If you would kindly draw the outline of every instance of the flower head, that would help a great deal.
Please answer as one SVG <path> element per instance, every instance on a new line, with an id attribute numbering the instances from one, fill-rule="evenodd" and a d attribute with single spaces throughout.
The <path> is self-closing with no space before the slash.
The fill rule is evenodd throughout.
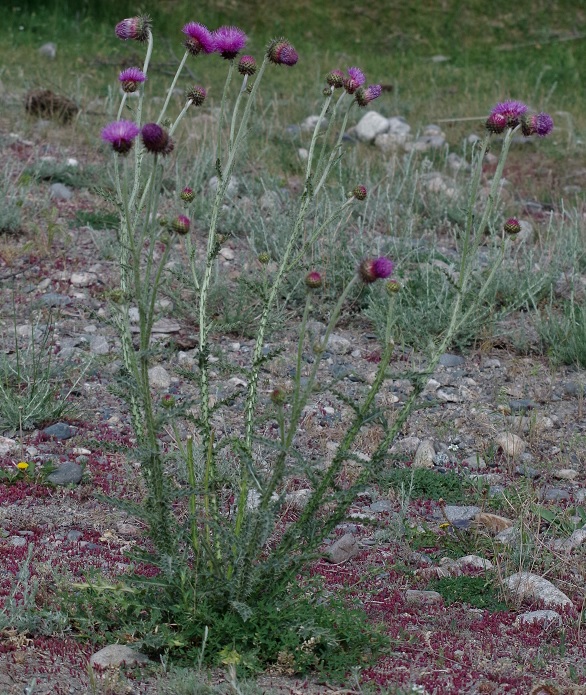
<path id="1" fill-rule="evenodd" d="M 260 254 L 259 254 L 257 259 L 261 265 L 267 265 L 270 261 L 271 257 L 269 253 L 265 252 L 264 252 Z"/>
<path id="2" fill-rule="evenodd" d="M 364 73 L 360 69 L 356 67 L 349 67 L 347 73 L 348 71 L 348 75 L 344 81 L 344 87 L 349 94 L 354 94 L 356 90 L 364 84 L 366 80 Z"/>
<path id="3" fill-rule="evenodd" d="M 322 276 L 319 272 L 315 271 L 311 271 L 306 275 L 305 282 L 306 286 L 310 289 L 316 289 L 322 286 L 323 282 Z"/>
<path id="4" fill-rule="evenodd" d="M 204 87 L 200 86 L 194 86 L 186 92 L 186 96 L 188 100 L 192 102 L 192 104 L 196 106 L 200 106 L 204 103 L 207 93 Z"/>
<path id="5" fill-rule="evenodd" d="M 191 22 L 183 27 L 182 31 L 186 36 L 184 45 L 191 55 L 195 56 L 201 53 L 209 54 L 214 52 L 215 48 L 215 41 L 212 32 L 204 25 L 199 23 Z"/>
<path id="6" fill-rule="evenodd" d="M 396 280 L 388 280 L 385 285 L 385 289 L 388 295 L 391 296 L 397 293 L 401 290 L 401 284 Z"/>
<path id="7" fill-rule="evenodd" d="M 101 136 L 103 140 L 111 143 L 114 150 L 121 154 L 125 154 L 131 150 L 134 140 L 140 132 L 139 127 L 133 122 L 125 120 L 120 120 L 108 124 L 102 131 Z"/>
<path id="8" fill-rule="evenodd" d="M 255 74 L 257 69 L 257 64 L 255 59 L 253 56 L 245 55 L 240 58 L 238 66 L 238 72 L 242 75 L 247 76 L 251 76 Z"/>
<path id="9" fill-rule="evenodd" d="M 152 24 L 150 17 L 147 14 L 125 19 L 118 23 L 115 28 L 115 32 L 117 37 L 123 40 L 135 40 L 141 42 L 148 40 Z"/>
<path id="10" fill-rule="evenodd" d="M 213 38 L 215 45 L 215 51 L 219 53 L 223 58 L 231 60 L 243 49 L 247 41 L 247 36 L 242 30 L 234 26 L 222 26 L 213 32 Z"/>
<path id="11" fill-rule="evenodd" d="M 178 234 L 182 235 L 186 235 L 189 231 L 190 227 L 190 222 L 189 218 L 183 215 L 179 215 L 172 221 L 171 225 L 172 229 Z"/>
<path id="12" fill-rule="evenodd" d="M 363 185 L 357 185 L 353 190 L 351 194 L 353 197 L 360 201 L 364 201 L 366 199 L 367 195 L 367 188 Z"/>
<path id="13" fill-rule="evenodd" d="M 507 234 L 511 234 L 513 235 L 519 233 L 521 230 L 521 226 L 519 220 L 513 217 L 507 220 L 504 225 L 504 230 Z"/>
<path id="14" fill-rule="evenodd" d="M 180 194 L 180 196 L 181 200 L 187 203 L 191 203 L 194 199 L 195 198 L 195 194 L 192 188 L 188 187 L 184 187 Z"/>
<path id="15" fill-rule="evenodd" d="M 503 133 L 507 125 L 507 118 L 503 114 L 497 113 L 492 113 L 488 118 L 486 122 L 486 127 L 488 131 L 497 134 Z"/>
<path id="16" fill-rule="evenodd" d="M 345 77 L 343 72 L 339 69 L 335 69 L 326 74 L 326 83 L 330 86 L 336 88 L 342 88 L 344 85 Z"/>
<path id="17" fill-rule="evenodd" d="M 363 260 L 358 269 L 359 274 L 364 283 L 368 284 L 372 283 L 378 279 L 386 279 L 392 274 L 394 267 L 393 261 L 385 257 L 380 257 L 375 259 L 369 258 Z"/>
<path id="18" fill-rule="evenodd" d="M 487 128 L 493 132 L 502 132 L 505 127 L 514 128 L 519 125 L 521 119 L 526 112 L 528 108 L 525 104 L 519 101 L 511 100 L 503 102 L 497 104 L 492 110 L 487 121 Z M 494 130 L 495 124 L 499 127 L 505 119 L 505 126 L 500 130 Z"/>
<path id="19" fill-rule="evenodd" d="M 545 137 L 552 131 L 554 126 L 552 117 L 548 114 L 543 112 L 541 113 L 523 117 L 521 124 L 522 126 L 522 131 L 525 136 L 529 136 L 535 134 L 541 137 Z"/>
<path id="20" fill-rule="evenodd" d="M 16 464 L 16 468 L 22 471 L 26 471 L 29 467 L 29 463 L 24 461 L 21 461 Z"/>
<path id="21" fill-rule="evenodd" d="M 166 131 L 162 127 L 155 123 L 147 123 L 142 127 L 141 134 L 143 143 L 148 152 L 155 154 L 167 155 L 174 149 L 174 143 Z"/>
<path id="22" fill-rule="evenodd" d="M 139 85 L 147 79 L 142 70 L 137 67 L 131 67 L 122 71 L 119 75 L 119 80 L 122 85 L 124 92 L 130 93 L 135 92 Z"/>
<path id="23" fill-rule="evenodd" d="M 293 66 L 298 62 L 298 54 L 294 47 L 285 38 L 280 38 L 278 39 L 273 39 L 267 48 L 267 56 L 272 63 L 280 65 Z"/>
<path id="24" fill-rule="evenodd" d="M 367 104 L 376 99 L 381 95 L 382 91 L 381 85 L 371 85 L 365 89 L 361 87 L 356 90 L 355 95 L 355 99 L 359 106 L 363 107 L 367 106 Z"/>

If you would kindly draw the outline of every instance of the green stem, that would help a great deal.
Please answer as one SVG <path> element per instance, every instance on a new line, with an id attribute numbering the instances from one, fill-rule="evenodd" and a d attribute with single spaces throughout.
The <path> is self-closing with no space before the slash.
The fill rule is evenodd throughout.
<path id="1" fill-rule="evenodd" d="M 221 147 L 222 139 L 221 135 L 225 114 L 226 105 L 229 86 L 231 82 L 234 70 L 234 61 L 233 59 L 229 61 L 229 68 L 222 95 L 218 128 L 218 135 L 216 153 L 216 163 L 218 180 L 222 178 L 222 174 L 220 166 L 221 164 Z"/>
<path id="2" fill-rule="evenodd" d="M 185 51 L 181 61 L 175 74 L 172 82 L 167 93 L 166 98 L 161 111 L 157 119 L 156 123 L 160 124 L 165 114 L 167 109 L 176 84 L 185 64 L 186 61 L 189 55 L 189 51 Z"/>

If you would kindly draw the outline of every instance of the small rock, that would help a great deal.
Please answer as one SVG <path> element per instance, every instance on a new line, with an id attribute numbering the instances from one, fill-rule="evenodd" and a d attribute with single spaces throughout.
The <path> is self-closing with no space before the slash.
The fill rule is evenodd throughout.
<path id="1" fill-rule="evenodd" d="M 308 150 L 305 148 L 298 148 L 298 151 L 297 151 L 299 159 L 303 162 L 306 162 L 308 158 L 309 154 Z"/>
<path id="2" fill-rule="evenodd" d="M 68 201 L 73 197 L 73 193 L 70 188 L 65 185 L 61 183 L 53 183 L 50 187 L 50 197 L 55 199 Z"/>
<path id="3" fill-rule="evenodd" d="M 565 469 L 561 469 L 553 472 L 553 476 L 558 479 L 563 480 L 573 480 L 579 475 L 578 471 L 573 469 L 567 468 Z"/>
<path id="4" fill-rule="evenodd" d="M 465 358 L 461 356 L 448 353 L 445 353 L 440 356 L 439 360 L 439 364 L 445 367 L 454 367 L 459 366 L 465 363 Z"/>
<path id="5" fill-rule="evenodd" d="M 576 530 L 566 539 L 557 539 L 551 544 L 554 550 L 569 552 L 577 548 L 586 541 L 586 528 L 581 528 Z"/>
<path id="6" fill-rule="evenodd" d="M 586 388 L 583 384 L 576 382 L 569 382 L 564 385 L 564 394 L 571 397 L 584 396 L 586 392 Z"/>
<path id="7" fill-rule="evenodd" d="M 40 297 L 40 302 L 46 306 L 51 307 L 62 307 L 70 305 L 73 301 L 70 297 L 63 295 L 55 293 L 46 293 Z"/>
<path id="8" fill-rule="evenodd" d="M 56 471 L 50 474 L 47 479 L 52 484 L 62 486 L 72 484 L 78 484 L 81 482 L 83 475 L 83 467 L 72 461 L 67 461 L 59 466 Z"/>
<path id="9" fill-rule="evenodd" d="M 414 460 L 412 464 L 412 468 L 433 468 L 434 462 L 435 451 L 432 440 L 427 439 L 422 441 L 419 445 L 415 454 Z"/>
<path id="10" fill-rule="evenodd" d="M 162 334 L 175 333 L 180 331 L 181 327 L 179 323 L 171 319 L 162 318 L 153 323 L 152 332 L 155 333 Z"/>
<path id="11" fill-rule="evenodd" d="M 71 542 L 77 542 L 82 538 L 83 534 L 81 531 L 77 530 L 72 530 L 68 532 L 67 536 L 67 540 Z"/>
<path id="12" fill-rule="evenodd" d="M 472 470 L 478 470 L 486 468 L 486 463 L 482 457 L 478 453 L 467 457 L 460 462 L 469 469 Z"/>
<path id="13" fill-rule="evenodd" d="M 13 536 L 8 539 L 8 540 L 10 544 L 14 547 L 24 547 L 27 543 L 26 538 L 25 538 L 21 536 Z"/>
<path id="14" fill-rule="evenodd" d="M 147 656 L 124 645 L 118 644 L 113 644 L 107 646 L 95 653 L 90 658 L 90 664 L 93 668 L 104 669 L 109 667 L 130 666 L 145 664 L 150 661 Z"/>
<path id="15" fill-rule="evenodd" d="M 545 606 L 556 608 L 570 608 L 574 605 L 568 596 L 558 589 L 550 582 L 541 576 L 528 572 L 519 572 L 512 575 L 504 580 L 504 586 L 513 594 L 521 600 L 528 599 L 542 601 Z"/>
<path id="16" fill-rule="evenodd" d="M 537 479 L 542 474 L 538 470 L 532 467 L 525 464 L 523 464 L 515 467 L 515 473 L 522 476 L 526 477 L 530 479 Z"/>
<path id="17" fill-rule="evenodd" d="M 43 58 L 47 58 L 51 60 L 55 59 L 57 51 L 57 45 L 53 42 L 47 42 L 41 46 L 38 50 L 39 55 L 43 57 Z"/>
<path id="18" fill-rule="evenodd" d="M 509 401 L 509 406 L 512 412 L 522 412 L 524 413 L 536 407 L 536 403 L 528 399 L 514 399 Z"/>
<path id="19" fill-rule="evenodd" d="M 380 500 L 373 503 L 369 507 L 369 511 L 376 513 L 381 513 L 385 512 L 392 511 L 393 507 L 390 501 L 386 500 Z"/>
<path id="20" fill-rule="evenodd" d="M 492 569 L 493 565 L 490 561 L 475 555 L 467 555 L 456 560 L 457 565 L 461 568 L 467 567 L 471 567 L 477 570 L 481 570 L 486 571 Z"/>
<path id="21" fill-rule="evenodd" d="M 496 534 L 495 539 L 497 541 L 503 545 L 508 547 L 515 546 L 521 538 L 521 533 L 518 527 L 512 526 Z"/>
<path id="22" fill-rule="evenodd" d="M 335 354 L 340 355 L 346 354 L 350 353 L 352 349 L 352 345 L 350 341 L 342 336 L 335 334 L 331 334 L 328 339 L 327 345 L 327 349 Z"/>
<path id="23" fill-rule="evenodd" d="M 90 351 L 95 354 L 100 355 L 105 355 L 109 353 L 109 344 L 104 336 L 96 335 L 92 335 L 89 342 Z"/>
<path id="24" fill-rule="evenodd" d="M 42 433 L 50 437 L 60 440 L 66 440 L 74 436 L 75 433 L 72 427 L 66 423 L 56 423 L 42 430 Z"/>
<path id="25" fill-rule="evenodd" d="M 151 386 L 155 388 L 166 389 L 171 385 L 171 378 L 169 374 L 165 368 L 160 365 L 156 365 L 148 370 L 149 381 Z"/>
<path id="26" fill-rule="evenodd" d="M 232 197 L 237 194 L 239 186 L 239 181 L 236 177 L 232 177 L 229 182 L 227 187 L 226 194 L 228 197 Z M 217 190 L 218 186 L 218 180 L 217 176 L 214 176 L 209 179 L 208 184 L 210 189 L 214 194 Z"/>
<path id="27" fill-rule="evenodd" d="M 375 111 L 369 111 L 363 116 L 355 127 L 355 133 L 358 139 L 362 142 L 370 143 L 374 142 L 376 136 L 389 130 L 389 120 Z"/>
<path id="28" fill-rule="evenodd" d="M 475 516 L 475 522 L 483 526 L 493 533 L 499 533 L 510 528 L 514 525 L 513 521 L 504 517 L 494 514 L 485 512 L 481 512 Z"/>
<path id="29" fill-rule="evenodd" d="M 220 249 L 219 253 L 225 260 L 230 261 L 234 260 L 235 256 L 235 252 L 230 248 L 228 247 L 224 247 Z"/>
<path id="30" fill-rule="evenodd" d="M 495 358 L 488 358 L 482 361 L 482 368 L 485 369 L 494 369 L 499 368 L 501 367 L 501 363 L 499 359 Z"/>
<path id="31" fill-rule="evenodd" d="M 440 593 L 435 591 L 415 590 L 407 590 L 405 593 L 406 602 L 410 604 L 420 605 L 441 603 L 443 599 Z"/>
<path id="32" fill-rule="evenodd" d="M 395 441 L 390 450 L 390 453 L 395 454 L 407 454 L 411 455 L 415 453 L 421 442 L 421 440 L 417 437 L 411 436 Z"/>
<path id="33" fill-rule="evenodd" d="M 305 507 L 312 493 L 312 489 L 299 489 L 286 494 L 285 499 L 285 503 L 295 510 L 300 511 Z"/>
<path id="34" fill-rule="evenodd" d="M 570 500 L 571 496 L 568 490 L 563 489 L 554 487 L 545 487 L 540 492 L 540 496 L 541 500 L 553 502 L 564 501 Z"/>
<path id="35" fill-rule="evenodd" d="M 500 447 L 505 455 L 516 459 L 524 453 L 526 446 L 525 442 L 521 438 L 514 434 L 509 432 L 503 432 L 498 435 L 495 441 L 498 447 Z"/>
<path id="36" fill-rule="evenodd" d="M 78 273 L 72 273 L 70 277 L 70 283 L 75 286 L 80 287 L 89 287 L 97 282 L 97 278 L 96 274 L 87 272 L 80 272 Z"/>
<path id="37" fill-rule="evenodd" d="M 450 523 L 455 524 L 462 521 L 469 521 L 475 518 L 481 511 L 480 507 L 472 505 L 446 505 L 444 508 L 445 515 L 450 522 Z"/>
<path id="38" fill-rule="evenodd" d="M 326 559 L 333 564 L 340 564 L 355 556 L 359 551 L 359 546 L 357 540 L 352 533 L 347 533 L 340 538 L 329 547 L 326 554 Z"/>
<path id="39" fill-rule="evenodd" d="M 310 115 L 300 124 L 300 128 L 302 132 L 313 132 L 318 124 L 321 131 L 327 128 L 328 123 L 327 119 L 323 117 L 321 118 L 317 115 Z"/>
<path id="40" fill-rule="evenodd" d="M 0 455 L 6 455 L 16 447 L 18 446 L 18 443 L 14 440 L 6 437 L 0 436 Z"/>
<path id="41" fill-rule="evenodd" d="M 556 611 L 550 610 L 537 610 L 519 614 L 515 621 L 515 625 L 520 626 L 538 624 L 543 624 L 543 627 L 557 626 L 561 626 L 562 622 L 562 618 Z"/>

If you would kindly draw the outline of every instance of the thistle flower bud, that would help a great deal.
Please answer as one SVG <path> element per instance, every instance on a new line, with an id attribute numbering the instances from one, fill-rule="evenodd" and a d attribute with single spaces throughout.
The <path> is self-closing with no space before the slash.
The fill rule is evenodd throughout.
<path id="1" fill-rule="evenodd" d="M 348 77 L 345 78 L 344 83 L 344 87 L 347 93 L 354 94 L 358 88 L 364 84 L 366 80 L 364 73 L 360 69 L 356 67 L 350 67 L 347 72 L 348 72 Z"/>
<path id="2" fill-rule="evenodd" d="M 204 103 L 207 93 L 204 87 L 200 86 L 194 86 L 186 92 L 186 96 L 187 100 L 191 101 L 194 106 L 200 106 Z"/>
<path id="3" fill-rule="evenodd" d="M 180 235 L 185 235 L 189 232 L 190 226 L 190 222 L 189 218 L 183 215 L 178 215 L 171 224 L 171 227 L 173 231 Z"/>
<path id="4" fill-rule="evenodd" d="M 553 129 L 553 120 L 549 114 L 545 113 L 541 113 L 528 116 L 524 116 L 521 122 L 523 135 L 528 136 L 535 134 L 541 137 L 547 136 Z"/>
<path id="5" fill-rule="evenodd" d="M 488 118 L 486 122 L 486 129 L 490 132 L 495 134 L 499 134 L 503 132 L 507 126 L 507 120 L 505 116 L 501 114 L 491 114 Z"/>
<path id="6" fill-rule="evenodd" d="M 357 200 L 360 201 L 364 201 L 367 196 L 367 188 L 363 185 L 357 185 L 350 194 Z"/>
<path id="7" fill-rule="evenodd" d="M 385 257 L 380 257 L 375 259 L 368 258 L 363 260 L 358 268 L 358 272 L 363 282 L 369 285 L 379 279 L 386 279 L 392 274 L 394 267 L 393 261 Z"/>
<path id="8" fill-rule="evenodd" d="M 181 191 L 180 196 L 181 200 L 182 200 L 187 203 L 191 203 L 194 199 L 195 198 L 195 194 L 193 190 L 189 187 L 186 187 Z"/>
<path id="9" fill-rule="evenodd" d="M 401 286 L 399 282 L 395 280 L 388 280 L 384 287 L 386 291 L 389 296 L 393 296 L 401 290 Z"/>
<path id="10" fill-rule="evenodd" d="M 361 87 L 356 90 L 355 95 L 355 99 L 357 103 L 361 107 L 365 107 L 372 101 L 376 99 L 381 95 L 382 91 L 381 85 L 371 85 L 365 89 Z"/>
<path id="11" fill-rule="evenodd" d="M 311 271 L 306 275 L 305 282 L 306 286 L 310 289 L 316 289 L 322 286 L 323 282 L 323 279 L 320 273 L 316 271 Z"/>
<path id="12" fill-rule="evenodd" d="M 344 87 L 344 83 L 345 77 L 342 71 L 338 69 L 334 69 L 326 75 L 326 83 L 335 89 Z"/>
<path id="13" fill-rule="evenodd" d="M 258 260 L 262 265 L 267 265 L 270 261 L 270 254 L 265 252 L 260 254 L 259 253 Z"/>
<path id="14" fill-rule="evenodd" d="M 487 121 L 486 126 L 489 131 L 499 133 L 504 131 L 505 127 L 514 128 L 519 125 L 521 119 L 527 111 L 528 107 L 520 101 L 511 100 L 504 102 L 498 103 L 492 110 Z"/>
<path id="15" fill-rule="evenodd" d="M 257 70 L 257 65 L 256 61 L 254 57 L 249 55 L 243 55 L 240 59 L 238 66 L 238 72 L 242 75 L 247 76 L 251 76 L 255 74 Z"/>
<path id="16" fill-rule="evenodd" d="M 279 406 L 283 406 L 286 402 L 286 392 L 284 388 L 279 385 L 272 390 L 270 395 L 270 399 L 275 405 Z"/>
<path id="17" fill-rule="evenodd" d="M 512 217 L 507 220 L 504 225 L 504 231 L 508 234 L 514 235 L 517 234 L 521 231 L 521 226 L 517 218 Z"/>
<path id="18" fill-rule="evenodd" d="M 135 40 L 141 42 L 147 41 L 149 36 L 152 24 L 150 17 L 147 15 L 142 15 L 122 20 L 116 25 L 115 30 L 116 36 L 122 40 Z"/>
<path id="19" fill-rule="evenodd" d="M 161 400 L 161 404 L 163 408 L 168 409 L 172 408 L 175 404 L 175 400 L 174 396 L 170 394 L 167 394 L 163 396 Z"/>
<path id="20" fill-rule="evenodd" d="M 148 123 L 143 126 L 141 132 L 142 140 L 145 147 L 148 151 L 154 154 L 168 155 L 174 149 L 174 143 L 167 133 L 162 127 L 155 123 Z"/>
<path id="21" fill-rule="evenodd" d="M 269 44 L 266 55 L 272 63 L 279 65 L 294 66 L 298 61 L 298 54 L 294 47 L 284 38 L 280 38 L 278 39 L 273 39 Z"/>

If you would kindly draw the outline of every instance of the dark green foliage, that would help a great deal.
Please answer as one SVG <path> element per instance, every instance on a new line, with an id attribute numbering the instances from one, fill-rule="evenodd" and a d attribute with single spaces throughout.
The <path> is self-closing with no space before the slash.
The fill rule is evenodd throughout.
<path id="1" fill-rule="evenodd" d="M 562 314 L 557 312 L 550 308 L 538 323 L 538 329 L 544 350 L 548 353 L 554 362 L 586 368 L 586 307 L 573 302 L 567 302 L 563 308 Z"/>
<path id="2" fill-rule="evenodd" d="M 240 672 L 260 672 L 270 665 L 278 663 L 297 672 L 316 670 L 331 678 L 342 679 L 352 666 L 371 663 L 385 646 L 387 639 L 380 628 L 368 622 L 362 610 L 350 606 L 338 599 L 326 598 L 315 581 L 301 586 L 297 580 L 278 596 L 269 595 L 256 601 L 253 608 L 235 602 L 230 606 L 213 598 L 206 577 L 202 576 L 197 586 L 189 581 L 186 574 L 178 574 L 171 584 L 162 573 L 151 580 L 145 580 L 142 589 L 131 589 L 122 585 L 97 590 L 91 588 L 78 597 L 76 624 L 81 633 L 99 642 L 132 637 L 136 645 L 154 655 L 169 651 L 178 663 L 196 663 L 200 655 L 206 625 L 209 629 L 204 655 L 205 663 L 218 665 L 229 660 L 237 664 Z"/>
<path id="3" fill-rule="evenodd" d="M 449 503 L 456 503 L 465 501 L 469 493 L 460 475 L 451 472 L 443 473 L 426 469 L 398 469 L 394 468 L 381 473 L 380 483 L 385 482 L 396 489 L 404 488 L 406 492 L 410 492 L 410 498 L 420 498 L 437 500 L 442 499 Z"/>
<path id="4" fill-rule="evenodd" d="M 475 577 L 463 575 L 458 577 L 445 577 L 430 582 L 426 589 L 436 591 L 442 595 L 444 602 L 448 605 L 458 602 L 478 608 L 494 611 L 502 611 L 507 610 L 507 606 L 501 599 L 500 592 L 493 586 L 493 579 L 484 575 Z"/>

